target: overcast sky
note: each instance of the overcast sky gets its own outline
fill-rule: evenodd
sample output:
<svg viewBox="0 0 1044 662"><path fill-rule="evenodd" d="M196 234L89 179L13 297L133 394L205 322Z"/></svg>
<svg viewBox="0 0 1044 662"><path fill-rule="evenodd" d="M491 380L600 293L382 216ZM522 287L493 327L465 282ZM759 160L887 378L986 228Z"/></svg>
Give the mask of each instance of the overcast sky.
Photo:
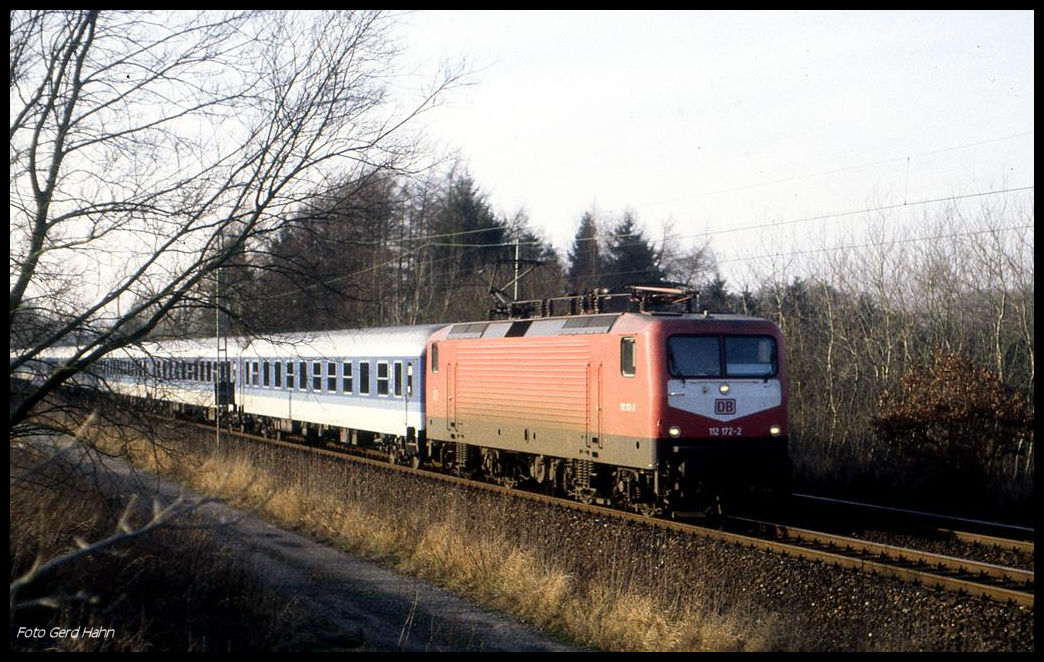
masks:
<svg viewBox="0 0 1044 662"><path fill-rule="evenodd" d="M446 148L455 149L495 210L508 216L524 209L533 225L565 253L586 210L617 219L625 209L634 212L650 237L658 237L668 221L682 242L711 240L719 258L739 259L756 248L761 231L726 230L822 215L811 230L821 233L857 217L836 215L853 210L1033 186L1033 12L859 12L427 11L405 14L399 32L409 66L429 75L441 61L465 58L475 72L472 85L457 90L426 119L428 134ZM810 230L795 222L792 230Z"/></svg>

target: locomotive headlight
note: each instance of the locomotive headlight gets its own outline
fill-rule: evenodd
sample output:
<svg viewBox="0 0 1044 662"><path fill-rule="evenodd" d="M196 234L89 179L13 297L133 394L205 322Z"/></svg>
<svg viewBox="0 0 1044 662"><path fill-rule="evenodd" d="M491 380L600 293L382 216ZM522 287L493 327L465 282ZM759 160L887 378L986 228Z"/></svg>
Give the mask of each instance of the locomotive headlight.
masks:
<svg viewBox="0 0 1044 662"><path fill-rule="evenodd" d="M677 438L681 436L681 431L680 427L676 426L671 426L668 430L669 436L673 438Z"/></svg>
<svg viewBox="0 0 1044 662"><path fill-rule="evenodd" d="M725 394L729 393L731 387L727 384L720 384L719 389L720 393L724 395Z"/></svg>
<svg viewBox="0 0 1044 662"><path fill-rule="evenodd" d="M778 425L774 425L770 426L769 431L772 436L779 436L781 433L781 427Z"/></svg>

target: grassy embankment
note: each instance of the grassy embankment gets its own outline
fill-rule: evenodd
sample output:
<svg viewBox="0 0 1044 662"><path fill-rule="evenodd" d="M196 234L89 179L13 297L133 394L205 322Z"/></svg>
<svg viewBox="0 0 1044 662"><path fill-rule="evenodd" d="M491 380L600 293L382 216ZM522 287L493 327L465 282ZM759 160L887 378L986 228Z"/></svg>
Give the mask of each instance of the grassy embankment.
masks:
<svg viewBox="0 0 1044 662"><path fill-rule="evenodd" d="M389 476L386 471L284 450L229 444L221 454L199 449L213 447L213 437L177 443L162 452L152 445L109 437L105 444L130 454L139 465L190 484L198 490L219 495L238 507L256 509L271 521L407 573L423 577L579 643L604 650L672 651L677 650L771 650L792 647L795 633L782 632L772 617L746 605L726 606L720 596L706 596L699 585L658 569L648 545L626 537L606 540L597 523L571 521L575 516L551 511L535 515L516 499L399 476Z"/></svg>

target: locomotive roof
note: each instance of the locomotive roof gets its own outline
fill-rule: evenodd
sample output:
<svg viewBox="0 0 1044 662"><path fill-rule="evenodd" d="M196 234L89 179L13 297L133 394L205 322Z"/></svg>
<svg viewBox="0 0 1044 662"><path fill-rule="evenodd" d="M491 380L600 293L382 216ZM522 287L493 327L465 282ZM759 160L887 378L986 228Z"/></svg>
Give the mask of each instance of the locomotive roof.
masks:
<svg viewBox="0 0 1044 662"><path fill-rule="evenodd" d="M675 321L717 323L748 322L754 324L773 324L768 319L730 313L710 314L642 313L608 313L539 318L532 318L460 323L449 325L437 334L437 338L454 339L579 335L608 333L612 330L627 332L639 330L649 325Z"/></svg>

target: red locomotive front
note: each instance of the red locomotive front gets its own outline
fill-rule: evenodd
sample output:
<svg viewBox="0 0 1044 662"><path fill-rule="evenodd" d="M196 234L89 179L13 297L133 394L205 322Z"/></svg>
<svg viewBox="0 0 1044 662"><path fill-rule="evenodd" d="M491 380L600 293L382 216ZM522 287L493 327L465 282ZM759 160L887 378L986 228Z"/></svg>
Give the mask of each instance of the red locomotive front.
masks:
<svg viewBox="0 0 1044 662"><path fill-rule="evenodd" d="M767 495L776 500L790 493L791 468L788 451L787 392L782 335L777 325L767 320L734 315L696 316L659 323L649 339L655 349L652 370L660 376L661 394L664 404L659 425L659 462L677 488L676 501L701 501L707 493L732 498Z"/></svg>

